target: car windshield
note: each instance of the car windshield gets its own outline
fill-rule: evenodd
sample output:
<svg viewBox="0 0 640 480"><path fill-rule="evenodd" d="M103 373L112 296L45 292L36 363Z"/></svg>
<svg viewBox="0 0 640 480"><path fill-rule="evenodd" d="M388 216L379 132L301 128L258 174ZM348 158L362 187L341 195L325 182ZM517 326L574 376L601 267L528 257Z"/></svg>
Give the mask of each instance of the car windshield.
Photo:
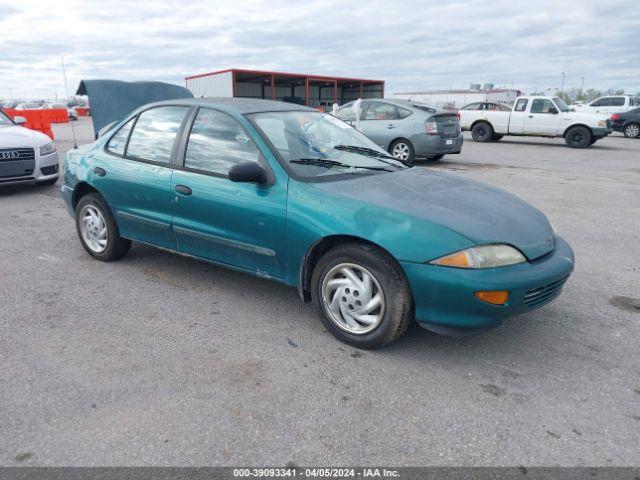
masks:
<svg viewBox="0 0 640 480"><path fill-rule="evenodd" d="M571 110L569 106L561 99L557 97L553 97L553 100L557 107L563 112L568 112Z"/></svg>
<svg viewBox="0 0 640 480"><path fill-rule="evenodd" d="M248 116L277 152L285 167L299 177L308 178L330 176L338 174L369 174L383 172L390 172L409 167L392 157L360 132L346 123L330 115L318 112L304 111L292 111L288 112L269 112L252 114Z"/></svg>
<svg viewBox="0 0 640 480"><path fill-rule="evenodd" d="M14 124L7 115L3 113L5 112L0 111L0 126L9 126L14 125Z"/></svg>

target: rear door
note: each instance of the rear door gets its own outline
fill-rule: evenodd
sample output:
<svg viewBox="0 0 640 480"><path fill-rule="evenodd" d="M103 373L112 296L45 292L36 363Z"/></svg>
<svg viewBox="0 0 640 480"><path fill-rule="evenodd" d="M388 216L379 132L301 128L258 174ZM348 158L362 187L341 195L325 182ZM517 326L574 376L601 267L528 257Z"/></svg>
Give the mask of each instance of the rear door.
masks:
<svg viewBox="0 0 640 480"><path fill-rule="evenodd" d="M189 134L181 148L179 164L174 173L171 187L173 208L173 228L177 241L178 251L270 277L282 278L284 270L284 252L286 240L286 205L287 183L275 180L269 185L230 182L227 171L236 163L257 162L268 171L269 167L250 135L236 119L226 113L210 108L200 108L189 122L192 126L186 129Z"/></svg>
<svg viewBox="0 0 640 480"><path fill-rule="evenodd" d="M528 111L530 99L526 98L519 98L516 102L512 111L509 117L508 133L516 135L520 135L524 134L525 124L525 119L527 119L529 114Z"/></svg>
<svg viewBox="0 0 640 480"><path fill-rule="evenodd" d="M360 122L360 130L368 137L378 145L386 150L392 140L398 136L398 124L400 119L400 115L396 106L390 103L379 101L365 101L364 112Z"/></svg>
<svg viewBox="0 0 640 480"><path fill-rule="evenodd" d="M171 228L171 194L172 160L176 154L178 145L178 134L183 126L189 106L158 106L145 111L133 118L115 133L108 142L105 149L106 155L97 156L91 182L105 197L116 218L122 236L135 240L175 250L176 244Z"/></svg>

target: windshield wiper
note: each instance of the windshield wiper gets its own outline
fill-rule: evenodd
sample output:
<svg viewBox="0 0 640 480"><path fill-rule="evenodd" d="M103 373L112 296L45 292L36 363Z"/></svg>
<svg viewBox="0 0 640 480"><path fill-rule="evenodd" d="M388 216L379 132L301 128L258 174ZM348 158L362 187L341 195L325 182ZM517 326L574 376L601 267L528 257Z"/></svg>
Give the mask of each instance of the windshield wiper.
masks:
<svg viewBox="0 0 640 480"><path fill-rule="evenodd" d="M323 167L327 168L338 167L344 168L365 169L370 170L391 172L392 171L382 167L368 166L351 165L329 159L317 158L302 158L300 159L290 160L290 164L291 163L306 165L311 165Z"/></svg>
<svg viewBox="0 0 640 480"><path fill-rule="evenodd" d="M379 159L382 162L387 164L392 165L397 167L397 165L390 162L385 161L384 159L390 159L405 165L404 162L393 157L382 153L370 148L364 147L353 146L343 145L336 145L334 149L363 155Z"/></svg>

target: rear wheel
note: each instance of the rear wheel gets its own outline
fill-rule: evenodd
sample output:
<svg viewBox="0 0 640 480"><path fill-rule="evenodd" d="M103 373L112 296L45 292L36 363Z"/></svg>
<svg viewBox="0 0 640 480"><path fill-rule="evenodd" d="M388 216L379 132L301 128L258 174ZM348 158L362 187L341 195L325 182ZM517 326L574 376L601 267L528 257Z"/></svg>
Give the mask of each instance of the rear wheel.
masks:
<svg viewBox="0 0 640 480"><path fill-rule="evenodd" d="M56 184L58 180L58 177L57 177L50 179L36 182L37 185L42 186L51 186Z"/></svg>
<svg viewBox="0 0 640 480"><path fill-rule="evenodd" d="M350 243L335 247L326 253L319 261L314 270L311 281L312 298L316 309L325 327L338 339L353 346L365 349L379 348L399 338L405 331L412 317L413 307L411 293L403 272L397 262L385 252L373 246L362 243Z"/></svg>
<svg viewBox="0 0 640 480"><path fill-rule="evenodd" d="M630 138L639 138L640 136L640 124L636 123L630 123L624 127L623 132L624 136Z"/></svg>
<svg viewBox="0 0 640 480"><path fill-rule="evenodd" d="M491 140L494 133L492 126L486 122L479 122L475 124L471 131L473 140L477 142L487 142Z"/></svg>
<svg viewBox="0 0 640 480"><path fill-rule="evenodd" d="M95 258L102 261L111 261L119 259L129 251L132 241L120 237L117 225L106 202L97 194L92 193L84 196L80 199L76 207L76 226L79 238L86 251Z"/></svg>
<svg viewBox="0 0 640 480"><path fill-rule="evenodd" d="M433 161L437 161L443 158L444 156L444 154L438 154L440 155L427 156L427 160Z"/></svg>
<svg viewBox="0 0 640 480"><path fill-rule="evenodd" d="M585 148L591 145L592 135L589 129L585 127L581 126L570 127L565 136L565 141L568 146L572 148Z"/></svg>
<svg viewBox="0 0 640 480"><path fill-rule="evenodd" d="M415 152L413 146L410 141L404 139L400 139L393 142L390 147L389 150L392 156L406 164L412 164L415 159Z"/></svg>

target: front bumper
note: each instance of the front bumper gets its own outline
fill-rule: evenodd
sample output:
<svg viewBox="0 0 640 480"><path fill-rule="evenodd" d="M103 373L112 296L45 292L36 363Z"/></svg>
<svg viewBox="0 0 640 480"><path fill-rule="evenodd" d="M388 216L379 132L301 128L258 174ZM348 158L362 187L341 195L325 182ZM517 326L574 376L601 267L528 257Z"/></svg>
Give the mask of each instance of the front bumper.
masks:
<svg viewBox="0 0 640 480"><path fill-rule="evenodd" d="M400 262L410 283L415 305L415 319L425 327L440 327L441 333L452 331L478 331L497 326L506 318L536 309L552 301L560 294L562 287L574 268L574 255L569 245L561 237L556 237L556 246L554 251L537 260L512 266L489 269L462 269L407 262ZM475 297L474 293L480 290L509 290L509 298L507 304L503 306L489 304Z"/></svg>
<svg viewBox="0 0 640 480"><path fill-rule="evenodd" d="M415 155L418 157L423 157L442 154L458 154L461 150L463 142L463 136L461 132L457 137L443 137L439 135L429 135L425 133L415 135L410 138L415 150Z"/></svg>
<svg viewBox="0 0 640 480"><path fill-rule="evenodd" d="M40 156L37 147L35 149L35 158L29 160L4 162L0 163L0 185L12 185L44 181L59 177L59 164L58 153L54 152L48 155Z"/></svg>
<svg viewBox="0 0 640 480"><path fill-rule="evenodd" d="M614 129L607 127L608 128L602 127L592 127L592 130L594 138L600 139L605 137L612 133Z"/></svg>

